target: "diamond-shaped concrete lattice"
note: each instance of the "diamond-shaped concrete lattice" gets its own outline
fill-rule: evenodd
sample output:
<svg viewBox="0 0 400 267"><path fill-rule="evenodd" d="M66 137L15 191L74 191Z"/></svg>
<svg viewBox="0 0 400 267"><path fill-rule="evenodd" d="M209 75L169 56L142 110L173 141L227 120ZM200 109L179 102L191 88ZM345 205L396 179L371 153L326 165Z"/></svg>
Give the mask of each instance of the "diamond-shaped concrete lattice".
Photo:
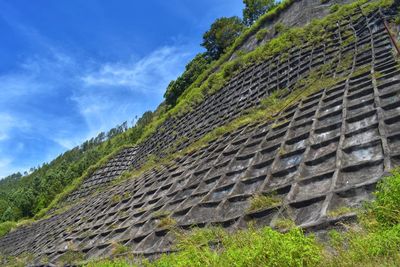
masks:
<svg viewBox="0 0 400 267"><path fill-rule="evenodd" d="M29 251L38 258L46 256L54 260L70 249L81 251L89 258L110 255L113 241L124 244L137 253L147 256L171 250L172 234L166 229L158 226L161 217L167 214L175 219L179 228L186 229L195 226L217 225L230 229L243 228L251 220L258 226L273 225L280 218L290 218L298 225L310 230L325 229L339 220L355 217L350 213L339 218L328 215L342 206L353 207L370 198L377 181L400 160L400 72L380 13L376 12L367 17L359 11L333 29L331 37L317 47L308 45L292 50L288 59L282 64L279 56L249 68L233 79L220 91L206 100L186 116L171 119L164 124L165 131L158 132L137 148L125 150L87 180L79 191L70 196L70 200L86 196L97 187L106 183L128 168L140 166L148 153L162 154L162 149L172 146L175 137L169 134L174 131L180 136L186 136L188 141L177 149L183 148L212 129L240 115L245 109L258 105L261 99L279 88L292 88L294 83L312 70L328 62L339 63L350 55L353 63L351 68L344 70L333 69L328 75L348 77L330 88L322 88L307 98L288 107L276 120L247 125L212 142L206 147L178 159L169 165L147 172L137 179L132 179L86 199L63 213L16 230L0 240L0 250L14 255ZM283 201L278 205L254 211L248 211L252 195L272 192ZM356 41L346 46L340 45L349 29ZM113 195L123 196L116 201Z"/></svg>

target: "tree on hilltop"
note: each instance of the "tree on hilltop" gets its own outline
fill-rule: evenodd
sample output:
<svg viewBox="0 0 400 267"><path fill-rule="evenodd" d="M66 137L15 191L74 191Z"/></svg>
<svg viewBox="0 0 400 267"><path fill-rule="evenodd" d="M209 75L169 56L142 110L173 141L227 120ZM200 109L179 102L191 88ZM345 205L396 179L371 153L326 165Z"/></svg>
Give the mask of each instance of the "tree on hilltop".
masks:
<svg viewBox="0 0 400 267"><path fill-rule="evenodd" d="M212 24L210 29L203 36L203 42L201 45L206 48L207 52L206 53L211 59L215 60L219 58L227 48L233 44L236 38L240 35L244 28L242 21L239 17L233 16L235 17L223 17L218 19Z"/></svg>
<svg viewBox="0 0 400 267"><path fill-rule="evenodd" d="M245 7L243 10L243 22L246 26L250 26L262 15L276 6L276 4L274 0L243 0Z"/></svg>

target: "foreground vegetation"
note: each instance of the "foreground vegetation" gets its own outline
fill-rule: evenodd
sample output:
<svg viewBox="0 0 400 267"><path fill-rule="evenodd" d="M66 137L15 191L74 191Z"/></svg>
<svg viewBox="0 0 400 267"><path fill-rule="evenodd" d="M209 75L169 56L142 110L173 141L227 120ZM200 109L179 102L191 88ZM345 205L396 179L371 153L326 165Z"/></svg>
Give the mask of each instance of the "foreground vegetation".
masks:
<svg viewBox="0 0 400 267"><path fill-rule="evenodd" d="M153 262L131 257L112 260L99 261L87 263L86 267L116 267L135 266L138 262L145 266L400 266L400 171L394 171L392 176L383 179L379 184L375 193L376 199L358 211L359 220L358 224L349 225L343 224L344 232L333 230L327 233L328 239L327 243L321 243L312 235L305 235L301 229L295 227L283 234L268 227L257 229L253 227L233 233L229 233L219 228L194 229L190 234L177 233L178 242L175 248L180 251L174 254L165 255Z"/></svg>

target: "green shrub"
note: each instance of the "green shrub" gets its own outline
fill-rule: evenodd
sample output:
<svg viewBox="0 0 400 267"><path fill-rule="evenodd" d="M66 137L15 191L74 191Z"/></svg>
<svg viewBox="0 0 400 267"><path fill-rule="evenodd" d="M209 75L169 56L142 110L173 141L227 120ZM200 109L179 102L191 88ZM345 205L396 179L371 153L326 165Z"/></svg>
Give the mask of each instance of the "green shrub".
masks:
<svg viewBox="0 0 400 267"><path fill-rule="evenodd" d="M282 234L267 227L258 230L251 227L246 230L240 230L233 233L229 233L220 228L193 229L190 233L176 233L178 241L176 245L177 253L165 255L151 263L143 261L140 266L217 266L322 266L326 267L343 266L400 266L400 216L399 212L400 200L400 176L398 171L394 171L392 176L386 178L379 182L376 193L376 200L367 206L365 210L360 210L361 223L357 226L343 224L348 229L347 233L333 230L328 233L328 243L319 244L312 235L304 235L302 231L294 226L293 221L286 219L276 220L275 225L282 229L292 228L287 232ZM132 260L120 260L98 262L94 265L89 264L86 266L117 267L134 266ZM375 220L376 224L373 228L363 223ZM349 211L346 207L337 210Z"/></svg>
<svg viewBox="0 0 400 267"><path fill-rule="evenodd" d="M295 227L295 222L293 220L286 218L280 218L276 220L274 224L274 227L280 230L285 230L290 229L294 227Z"/></svg>
<svg viewBox="0 0 400 267"><path fill-rule="evenodd" d="M374 211L377 221L381 224L389 227L400 223L400 170L394 170L392 176L384 178L378 185L376 193L375 192L376 200L372 204L372 210Z"/></svg>
<svg viewBox="0 0 400 267"><path fill-rule="evenodd" d="M342 233L335 231L329 233L330 240L330 244L334 249L335 253L326 253L323 262L320 266L399 266L400 262L400 258L398 252L400 249L400 225L397 225L391 228L385 229L380 228L372 232L367 232L358 230L351 230L346 233Z"/></svg>
<svg viewBox="0 0 400 267"><path fill-rule="evenodd" d="M238 17L234 16L229 18L225 17L219 18L212 24L210 28L203 36L203 42L201 45L207 50L206 55L214 60L218 60L220 56L224 53L226 49L232 45L237 37L241 34L244 29L244 26L241 19Z"/></svg>
<svg viewBox="0 0 400 267"><path fill-rule="evenodd" d="M330 9L330 13L334 13L339 10L340 6L339 4L335 4L331 6Z"/></svg>
<svg viewBox="0 0 400 267"><path fill-rule="evenodd" d="M256 195L250 199L250 205L248 209L249 212L253 211L266 208L272 207L281 204L282 200L274 194L269 194L271 195Z"/></svg>
<svg viewBox="0 0 400 267"><path fill-rule="evenodd" d="M259 230L252 229L239 231L232 234L220 229L199 229L195 230L188 236L183 237L178 245L181 251L175 254L165 255L158 260L151 264L151 266L315 266L321 259L321 255L320 248L312 236L305 236L300 229L293 229L284 234L279 233L267 227ZM210 248L210 245L214 247L214 249Z"/></svg>
<svg viewBox="0 0 400 267"><path fill-rule="evenodd" d="M122 196L117 194L116 194L114 195L113 195L111 199L111 203L115 204L121 202L122 198Z"/></svg>
<svg viewBox="0 0 400 267"><path fill-rule="evenodd" d="M276 7L277 3L275 0L243 0L245 7L243 10L243 23L248 26L250 26L255 22L256 22L259 17L264 14Z"/></svg>
<svg viewBox="0 0 400 267"><path fill-rule="evenodd" d="M74 264L81 262L84 258L84 254L78 251L74 251L70 250L60 256L58 259L59 262L65 265Z"/></svg>
<svg viewBox="0 0 400 267"><path fill-rule="evenodd" d="M186 65L185 70L182 75L175 80L170 82L164 95L165 100L167 104L174 106L176 103L176 101L179 97L201 74L209 65L210 61L203 52L202 54L198 54Z"/></svg>
<svg viewBox="0 0 400 267"><path fill-rule="evenodd" d="M165 217L164 217L160 219L157 225L160 228L170 228L176 225L176 220L169 216Z"/></svg>
<svg viewBox="0 0 400 267"><path fill-rule="evenodd" d="M32 254L28 253L23 253L16 257L6 256L2 255L0 251L0 266L15 267L23 267L28 266L30 262L34 259L34 256Z"/></svg>
<svg viewBox="0 0 400 267"><path fill-rule="evenodd" d="M129 261L125 259L113 259L115 260L111 260L95 261L91 262L86 264L85 267L128 267L139 266L135 264L134 265L133 261Z"/></svg>
<svg viewBox="0 0 400 267"><path fill-rule="evenodd" d="M394 20L395 24L400 25L400 15L397 15Z"/></svg>
<svg viewBox="0 0 400 267"><path fill-rule="evenodd" d="M327 216L333 218L341 216L352 212L353 210L351 208L344 206L342 207L340 207L336 209L332 210L327 213Z"/></svg>
<svg viewBox="0 0 400 267"><path fill-rule="evenodd" d="M123 245L119 243L112 243L112 255L118 255L123 254L129 252L129 247Z"/></svg>
<svg viewBox="0 0 400 267"><path fill-rule="evenodd" d="M259 30L256 35L256 38L257 42L260 42L265 38L269 31L267 31L269 30L265 28L260 30Z"/></svg>
<svg viewBox="0 0 400 267"><path fill-rule="evenodd" d="M288 29L283 23L276 23L274 27L275 33L282 33Z"/></svg>
<svg viewBox="0 0 400 267"><path fill-rule="evenodd" d="M5 235L10 232L13 228L15 228L17 224L16 223L11 221L7 221L7 222L0 223L0 237L4 236Z"/></svg>

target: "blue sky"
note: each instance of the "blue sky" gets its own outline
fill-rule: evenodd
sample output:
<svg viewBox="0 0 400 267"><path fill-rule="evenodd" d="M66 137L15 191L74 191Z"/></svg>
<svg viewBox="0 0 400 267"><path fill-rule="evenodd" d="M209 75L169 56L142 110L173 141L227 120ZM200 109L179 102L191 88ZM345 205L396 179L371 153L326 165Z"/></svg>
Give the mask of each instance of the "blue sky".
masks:
<svg viewBox="0 0 400 267"><path fill-rule="evenodd" d="M187 62L197 53L203 51L200 46L202 35L216 18L223 16L241 15L242 0L148 0L144 1L124 0L0 0L0 177L51 161L56 156L88 139L125 121L131 121L136 115L140 116L145 110L154 110L162 100L166 86L182 72Z"/></svg>

